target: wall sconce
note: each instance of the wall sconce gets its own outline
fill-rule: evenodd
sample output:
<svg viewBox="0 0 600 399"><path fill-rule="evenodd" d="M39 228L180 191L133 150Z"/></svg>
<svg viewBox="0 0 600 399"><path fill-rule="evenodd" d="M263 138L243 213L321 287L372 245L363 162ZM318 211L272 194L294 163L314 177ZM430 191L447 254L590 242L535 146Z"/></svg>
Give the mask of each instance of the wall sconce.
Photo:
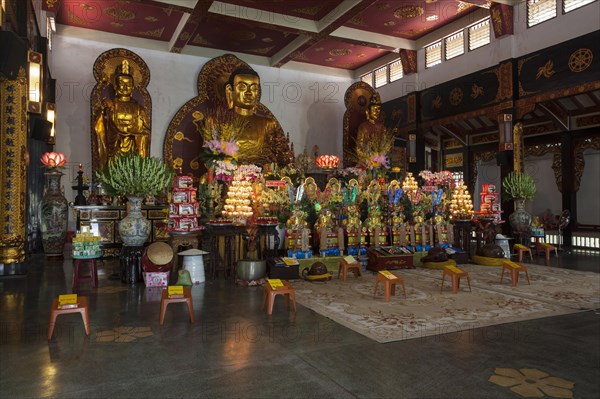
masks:
<svg viewBox="0 0 600 399"><path fill-rule="evenodd" d="M52 123L52 127L50 131L50 135L48 139L48 144L50 145L54 145L55 143L55 122L56 116L55 103L46 103L46 120Z"/></svg>
<svg viewBox="0 0 600 399"><path fill-rule="evenodd" d="M29 69L28 82L29 88L28 86L29 93L28 98L27 111L33 113L41 114L42 104L42 54L32 51L28 51L28 63Z"/></svg>
<svg viewBox="0 0 600 399"><path fill-rule="evenodd" d="M416 161L416 134L409 134L408 149L408 162L411 163L415 163Z"/></svg>
<svg viewBox="0 0 600 399"><path fill-rule="evenodd" d="M499 151L512 151L513 149L512 119L512 113L502 113L498 115L499 135Z"/></svg>

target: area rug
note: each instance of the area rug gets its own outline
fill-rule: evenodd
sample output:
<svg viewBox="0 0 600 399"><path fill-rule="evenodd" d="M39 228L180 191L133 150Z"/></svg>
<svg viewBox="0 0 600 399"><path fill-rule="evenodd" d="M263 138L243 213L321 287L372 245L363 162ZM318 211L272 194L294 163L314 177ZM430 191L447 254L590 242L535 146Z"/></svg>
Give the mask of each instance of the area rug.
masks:
<svg viewBox="0 0 600 399"><path fill-rule="evenodd" d="M504 284L500 284L501 267L470 265L460 265L471 277L471 292L463 278L458 294L452 294L448 278L445 284L444 291L440 293L442 270L406 269L392 271L404 278L406 293L405 299L400 285L396 290L396 295L391 297L390 302L384 302L382 284L374 297L375 275L368 271L358 278L351 276L344 282L334 279L325 283L313 283L301 280L294 283L298 303L336 322L380 343L417 338L512 322L567 314L600 307L600 275L596 273L580 272L534 265L529 265L530 286L523 274L517 286L511 287L510 276L504 275Z"/></svg>

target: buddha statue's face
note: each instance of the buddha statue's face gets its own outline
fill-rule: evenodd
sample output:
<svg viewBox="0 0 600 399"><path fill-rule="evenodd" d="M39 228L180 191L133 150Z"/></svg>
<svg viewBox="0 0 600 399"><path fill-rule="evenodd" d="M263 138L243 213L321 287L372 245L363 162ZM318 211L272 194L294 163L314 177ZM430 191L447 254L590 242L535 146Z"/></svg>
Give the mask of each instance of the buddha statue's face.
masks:
<svg viewBox="0 0 600 399"><path fill-rule="evenodd" d="M236 111L253 111L258 101L259 85L259 77L252 75L242 75L244 74L234 76L232 99L234 108Z"/></svg>
<svg viewBox="0 0 600 399"><path fill-rule="evenodd" d="M117 77L116 82L116 90L117 96L122 97L128 97L132 95L133 89L133 79L129 76L122 75L122 76Z"/></svg>
<svg viewBox="0 0 600 399"><path fill-rule="evenodd" d="M372 121L376 121L379 118L381 110L381 106L378 104L371 104L368 110L368 119Z"/></svg>

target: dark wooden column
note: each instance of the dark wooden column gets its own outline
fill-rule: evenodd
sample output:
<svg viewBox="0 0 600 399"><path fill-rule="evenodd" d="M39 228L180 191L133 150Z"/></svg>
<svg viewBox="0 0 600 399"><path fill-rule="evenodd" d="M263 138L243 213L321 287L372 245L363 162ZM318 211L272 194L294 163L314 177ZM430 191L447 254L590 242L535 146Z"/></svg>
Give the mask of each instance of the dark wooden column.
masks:
<svg viewBox="0 0 600 399"><path fill-rule="evenodd" d="M561 162L562 160L561 177L562 210L570 210L570 222L563 231L563 242L565 247L570 249L572 245L572 227L577 219L576 198L576 194L573 190L573 180L572 176L575 167L573 162L574 156L574 148L573 141L570 131L565 131L561 137Z"/></svg>

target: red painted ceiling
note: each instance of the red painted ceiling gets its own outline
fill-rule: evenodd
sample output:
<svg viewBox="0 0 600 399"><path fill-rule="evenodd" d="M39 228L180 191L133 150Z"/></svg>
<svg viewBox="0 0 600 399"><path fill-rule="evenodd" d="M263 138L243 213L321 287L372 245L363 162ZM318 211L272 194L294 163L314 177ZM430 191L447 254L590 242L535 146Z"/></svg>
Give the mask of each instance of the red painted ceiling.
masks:
<svg viewBox="0 0 600 399"><path fill-rule="evenodd" d="M384 35L393 40L403 39L415 40L480 7L488 7L488 0L471 0L467 2L452 0L359 0L352 2L337 0L165 0L161 1L143 0L43 0L43 8L55 16L58 24L165 42L165 51L198 53L198 48L205 47L235 53L243 59L243 54L267 57L271 65L280 66L290 61L294 61L350 70L354 70L388 53L400 49L376 42L372 38ZM339 27L353 29L351 37L341 37L335 33Z"/></svg>

